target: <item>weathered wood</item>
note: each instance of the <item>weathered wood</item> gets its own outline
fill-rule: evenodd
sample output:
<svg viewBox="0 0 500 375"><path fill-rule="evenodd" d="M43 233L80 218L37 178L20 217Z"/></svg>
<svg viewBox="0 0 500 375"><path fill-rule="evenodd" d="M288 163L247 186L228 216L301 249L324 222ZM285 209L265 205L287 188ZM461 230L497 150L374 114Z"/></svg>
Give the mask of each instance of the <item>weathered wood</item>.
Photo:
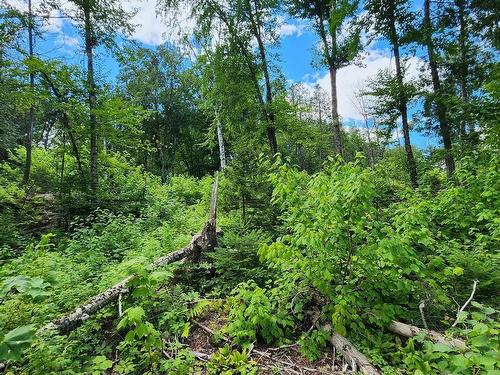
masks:
<svg viewBox="0 0 500 375"><path fill-rule="evenodd" d="M453 338L447 338L442 334L435 331L431 330L422 329L416 326L410 325L398 321L394 321L389 325L388 329L392 332L398 335L409 338L416 336L422 333L432 341L436 343L440 343L463 350L468 350L468 349L464 341L459 339Z"/></svg>
<svg viewBox="0 0 500 375"><path fill-rule="evenodd" d="M375 366L371 364L366 356L357 350L351 342L341 335L335 332L333 332L329 340L332 345L337 351L341 353L344 358L350 363L353 373L359 371L364 374L369 375L380 375L380 373ZM322 328L328 331L331 331L331 327L327 325Z"/></svg>

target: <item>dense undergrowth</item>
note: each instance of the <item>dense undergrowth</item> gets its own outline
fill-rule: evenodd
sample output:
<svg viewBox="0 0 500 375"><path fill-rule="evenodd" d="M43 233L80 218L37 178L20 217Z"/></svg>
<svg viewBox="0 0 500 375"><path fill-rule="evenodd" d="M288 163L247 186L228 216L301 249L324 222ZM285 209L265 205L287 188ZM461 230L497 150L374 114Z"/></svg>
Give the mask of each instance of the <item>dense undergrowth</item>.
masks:
<svg viewBox="0 0 500 375"><path fill-rule="evenodd" d="M417 373L494 374L499 372L498 310L499 258L499 156L484 149L463 157L453 180L447 182L440 171L428 167L421 189L414 191L391 172L390 156L370 169L361 153L354 162L326 161L322 171L310 175L281 160L263 165L268 179L255 188L264 196L272 191L272 204L261 224L251 210L242 216L229 189L234 183L231 167L221 176L218 224L224 231L216 251L203 256L201 263L181 265L181 272L171 265L151 273L147 267L155 259L185 245L206 221L212 178L197 179L179 176L162 185L157 178L110 157L116 168L113 179L141 182L121 186L113 198L124 200L120 210L99 209L73 216L71 212L46 212L63 204L64 198L55 192L36 204L32 202L51 182L50 152L38 150L44 161L34 167L33 189L27 193L14 184L19 170L2 164L2 218L10 225L3 227L2 253L0 309L0 332L4 334L0 354L7 364L7 373L45 374L100 373L155 373L190 374L197 369L212 374L252 374L258 370L246 356L246 349L256 343L278 346L298 341L302 355L311 360L321 357L330 335L317 324L330 323L337 332L346 336L387 374ZM139 275L131 286L132 294L122 300L123 317L119 317L117 303L105 308L67 336L34 334L38 328L132 273ZM232 338L236 348L223 347L207 364L200 364L182 343L189 334L193 319L208 309L219 310L228 322L220 333ZM393 319L408 322L466 339L470 350L465 352L418 337L404 341L385 329ZM467 300L476 281L477 287L472 303L457 318L457 309ZM23 216L22 205L30 205L29 217ZM137 203L130 197L140 197L141 209L136 211ZM423 301L425 324L418 308ZM165 350L176 354L167 358Z"/></svg>

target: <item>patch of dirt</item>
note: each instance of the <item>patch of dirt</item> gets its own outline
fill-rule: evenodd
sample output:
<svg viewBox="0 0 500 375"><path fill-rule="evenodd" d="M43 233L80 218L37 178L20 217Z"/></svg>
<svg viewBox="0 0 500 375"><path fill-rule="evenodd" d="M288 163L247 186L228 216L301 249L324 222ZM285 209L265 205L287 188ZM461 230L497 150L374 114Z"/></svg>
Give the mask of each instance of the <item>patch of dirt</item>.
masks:
<svg viewBox="0 0 500 375"><path fill-rule="evenodd" d="M259 374L266 375L302 375L325 374L352 374L348 366L343 360L341 356L336 356L332 349L323 353L323 357L319 360L311 362L300 355L297 344L287 345L276 348L258 344L249 350L250 359L259 367ZM222 311L218 310L210 310L196 320L193 321L189 336L184 342L194 354L198 354L199 361L207 361L213 353L226 344L230 344L230 340L226 337L220 334L220 330L226 323L226 317Z"/></svg>

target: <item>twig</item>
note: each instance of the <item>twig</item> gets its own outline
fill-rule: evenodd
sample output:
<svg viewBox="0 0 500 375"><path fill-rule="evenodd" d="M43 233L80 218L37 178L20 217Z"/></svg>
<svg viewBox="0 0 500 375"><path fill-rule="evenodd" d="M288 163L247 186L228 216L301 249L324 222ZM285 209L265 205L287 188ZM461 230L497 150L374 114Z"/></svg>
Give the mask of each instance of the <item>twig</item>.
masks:
<svg viewBox="0 0 500 375"><path fill-rule="evenodd" d="M425 304L426 300L422 300L420 304L419 303L419 308L421 316L422 322L424 326L425 329L428 330L428 326L426 320L424 312Z"/></svg>
<svg viewBox="0 0 500 375"><path fill-rule="evenodd" d="M284 345L274 348L270 348L267 350L272 351L278 351L282 349L295 347L298 345L295 343L292 344Z"/></svg>
<svg viewBox="0 0 500 375"><path fill-rule="evenodd" d="M460 314L472 300L474 296L478 282L478 280L474 280L472 293L471 294L469 298L465 303L459 310L457 314L457 317L455 321L451 327L455 327L458 324L459 320L459 316Z"/></svg>

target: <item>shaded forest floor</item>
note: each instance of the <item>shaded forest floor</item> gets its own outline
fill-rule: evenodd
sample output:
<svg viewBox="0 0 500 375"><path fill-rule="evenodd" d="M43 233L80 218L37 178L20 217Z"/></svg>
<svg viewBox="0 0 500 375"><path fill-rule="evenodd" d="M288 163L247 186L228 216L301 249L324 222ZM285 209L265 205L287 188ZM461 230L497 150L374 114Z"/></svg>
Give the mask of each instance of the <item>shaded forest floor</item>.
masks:
<svg viewBox="0 0 500 375"><path fill-rule="evenodd" d="M336 356L334 349L325 350L320 359L312 362L303 357L299 352L298 344L290 344L277 347L268 346L260 344L250 346L247 355L252 362L259 368L259 374L266 375L281 374L286 375L333 374L351 374L349 366L341 356ZM184 343L197 357L201 362L205 361L215 354L222 347L227 344L230 344L230 340L221 333L224 327L227 323L227 317L224 312L215 310L209 310L197 319L193 321L193 326L188 337ZM207 373L202 370L201 374Z"/></svg>

